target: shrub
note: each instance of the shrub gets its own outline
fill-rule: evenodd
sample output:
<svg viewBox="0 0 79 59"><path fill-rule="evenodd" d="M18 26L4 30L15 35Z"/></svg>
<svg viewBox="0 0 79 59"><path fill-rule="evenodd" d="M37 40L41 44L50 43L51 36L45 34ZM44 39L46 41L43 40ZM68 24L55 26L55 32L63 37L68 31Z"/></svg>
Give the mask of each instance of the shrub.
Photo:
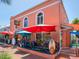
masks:
<svg viewBox="0 0 79 59"><path fill-rule="evenodd" d="M12 59L10 55L6 52L2 52L1 54L0 52L0 59Z"/></svg>

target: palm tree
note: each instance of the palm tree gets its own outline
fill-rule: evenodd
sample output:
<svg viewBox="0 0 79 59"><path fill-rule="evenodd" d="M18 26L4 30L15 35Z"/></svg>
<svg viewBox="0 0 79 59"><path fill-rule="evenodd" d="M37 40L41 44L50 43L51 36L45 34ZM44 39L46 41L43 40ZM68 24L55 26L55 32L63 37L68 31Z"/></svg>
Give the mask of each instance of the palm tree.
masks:
<svg viewBox="0 0 79 59"><path fill-rule="evenodd" d="M11 4L11 0L0 0L0 2L10 5Z"/></svg>
<svg viewBox="0 0 79 59"><path fill-rule="evenodd" d="M72 24L79 24L79 18L75 18L72 22ZM78 37L79 39L79 35L75 35ZM79 30L77 30L78 31L79 33Z"/></svg>
<svg viewBox="0 0 79 59"><path fill-rule="evenodd" d="M75 18L72 22L72 24L79 24L79 19L77 18Z"/></svg>

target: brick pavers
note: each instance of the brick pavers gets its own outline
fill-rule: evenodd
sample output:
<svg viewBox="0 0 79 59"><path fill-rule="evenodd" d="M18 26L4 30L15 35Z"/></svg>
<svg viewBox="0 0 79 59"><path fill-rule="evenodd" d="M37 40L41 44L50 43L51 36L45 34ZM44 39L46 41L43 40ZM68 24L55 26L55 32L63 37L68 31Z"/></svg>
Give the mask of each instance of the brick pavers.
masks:
<svg viewBox="0 0 79 59"><path fill-rule="evenodd" d="M69 57L72 59L79 59L79 57Z"/></svg>
<svg viewBox="0 0 79 59"><path fill-rule="evenodd" d="M40 56L33 55L28 53L25 53L17 50L18 50L11 47L7 47L5 48L0 46L0 49L1 51L5 51L8 52L12 56L12 59L44 59L44 58L40 57ZM17 51L18 51L18 52ZM46 59L46 58L45 59Z"/></svg>
<svg viewBox="0 0 79 59"><path fill-rule="evenodd" d="M45 59L47 58L43 58L39 56L34 55L27 53L26 53L19 51L18 50L11 47L5 47L5 48L0 46L0 51L5 51L9 53L12 57L12 59ZM70 56L71 59L79 59L79 57L72 57Z"/></svg>

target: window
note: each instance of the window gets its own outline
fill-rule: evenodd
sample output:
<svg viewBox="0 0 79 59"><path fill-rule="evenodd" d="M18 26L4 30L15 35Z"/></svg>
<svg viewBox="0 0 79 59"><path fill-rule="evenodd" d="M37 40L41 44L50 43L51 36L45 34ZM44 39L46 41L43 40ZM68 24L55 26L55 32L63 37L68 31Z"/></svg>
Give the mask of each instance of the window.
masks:
<svg viewBox="0 0 79 59"><path fill-rule="evenodd" d="M36 33L36 40L37 44L41 45L45 43L45 42L49 42L51 38L50 35L50 33Z"/></svg>
<svg viewBox="0 0 79 59"><path fill-rule="evenodd" d="M43 33L36 33L36 41L38 45L42 45L43 43Z"/></svg>
<svg viewBox="0 0 79 59"><path fill-rule="evenodd" d="M42 38L42 33L36 33L36 39L41 40Z"/></svg>
<svg viewBox="0 0 79 59"><path fill-rule="evenodd" d="M43 24L43 13L39 13L37 16L37 24Z"/></svg>
<svg viewBox="0 0 79 59"><path fill-rule="evenodd" d="M25 18L24 21L24 27L27 27L28 25L28 18Z"/></svg>

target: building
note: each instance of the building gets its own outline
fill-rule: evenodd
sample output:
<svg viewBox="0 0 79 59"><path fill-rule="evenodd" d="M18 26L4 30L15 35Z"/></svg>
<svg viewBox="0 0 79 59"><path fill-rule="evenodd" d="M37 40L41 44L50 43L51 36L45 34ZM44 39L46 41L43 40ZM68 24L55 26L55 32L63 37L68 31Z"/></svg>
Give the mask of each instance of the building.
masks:
<svg viewBox="0 0 79 59"><path fill-rule="evenodd" d="M65 9L63 4L61 0L46 0L46 1L32 8L21 13L11 17L10 22L10 31L14 32L23 27L28 27L37 25L42 24L51 25L55 25L56 27L56 32L54 32L52 33L52 37L55 41L59 42L60 40L60 31L62 31L62 35L61 33L62 37L62 46L65 47L69 47L70 45L70 33L69 35L70 29L65 28L65 30L63 30L63 26L69 23ZM36 33L32 33L32 37L31 38L36 40L37 34Z"/></svg>
<svg viewBox="0 0 79 59"><path fill-rule="evenodd" d="M0 32L3 31L9 31L10 30L10 26L6 26L1 28L0 27Z"/></svg>

